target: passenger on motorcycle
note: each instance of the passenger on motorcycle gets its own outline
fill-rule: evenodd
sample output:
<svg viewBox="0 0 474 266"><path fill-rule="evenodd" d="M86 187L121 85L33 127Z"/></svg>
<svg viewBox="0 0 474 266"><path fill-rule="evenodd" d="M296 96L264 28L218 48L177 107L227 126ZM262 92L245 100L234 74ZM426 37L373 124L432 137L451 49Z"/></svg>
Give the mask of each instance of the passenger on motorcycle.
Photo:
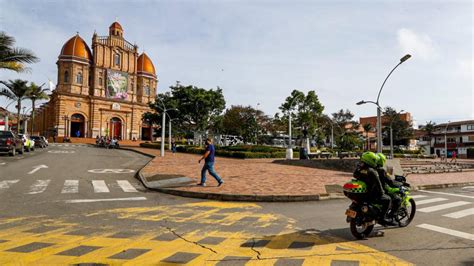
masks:
<svg viewBox="0 0 474 266"><path fill-rule="evenodd" d="M382 205L381 216L382 220L378 222L383 225L394 225L393 220L387 217L387 212L390 206L391 202L390 196L386 195L382 186L377 170L377 164L379 157L375 153L371 152L366 152L361 155L361 162L356 169L354 173L354 177L366 183L369 196L368 200L374 203L378 203Z"/></svg>
<svg viewBox="0 0 474 266"><path fill-rule="evenodd" d="M377 153L378 158L377 165L377 171L381 182L385 192L387 194L391 197L392 203L392 207L388 217L394 217L398 210L402 201L401 197L398 195L400 188L402 184L392 179L389 175L385 169L386 159L385 155L382 153Z"/></svg>

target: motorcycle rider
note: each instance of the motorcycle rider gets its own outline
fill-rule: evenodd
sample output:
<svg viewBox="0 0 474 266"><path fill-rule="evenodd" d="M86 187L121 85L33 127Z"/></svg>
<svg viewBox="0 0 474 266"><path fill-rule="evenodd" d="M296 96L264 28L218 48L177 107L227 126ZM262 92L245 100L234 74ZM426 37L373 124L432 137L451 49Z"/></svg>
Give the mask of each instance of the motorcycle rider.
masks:
<svg viewBox="0 0 474 266"><path fill-rule="evenodd" d="M393 220L387 217L387 212L390 206L391 202L390 196L386 195L382 186L377 170L377 164L379 157L375 153L371 152L365 152L361 155L360 162L354 173L354 177L366 183L369 195L368 198L369 202L380 203L382 206L381 214L382 220L378 222L385 226L390 225L394 225Z"/></svg>
<svg viewBox="0 0 474 266"><path fill-rule="evenodd" d="M402 201L401 197L397 194L399 193L401 184L391 178L385 169L386 159L385 155L382 153L378 153L376 154L379 158L377 162L377 171L381 182L385 192L391 197L392 203L392 207L387 217L394 217L398 210Z"/></svg>

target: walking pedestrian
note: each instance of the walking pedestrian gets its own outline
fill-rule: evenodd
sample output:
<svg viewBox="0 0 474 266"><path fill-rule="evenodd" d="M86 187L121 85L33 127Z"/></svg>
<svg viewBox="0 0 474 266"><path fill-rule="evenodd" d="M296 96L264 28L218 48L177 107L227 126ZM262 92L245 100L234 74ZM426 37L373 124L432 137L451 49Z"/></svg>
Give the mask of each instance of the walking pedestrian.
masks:
<svg viewBox="0 0 474 266"><path fill-rule="evenodd" d="M453 163L454 160L454 163L457 163L457 155L456 151L453 151L451 154L452 157L450 163Z"/></svg>
<svg viewBox="0 0 474 266"><path fill-rule="evenodd" d="M175 156L175 154L177 150L176 144L174 140L173 139L171 146L173 156L174 154Z"/></svg>
<svg viewBox="0 0 474 266"><path fill-rule="evenodd" d="M212 139L208 138L207 138L205 143L206 145L206 149L205 153L201 159L199 159L198 163L200 163L204 158L205 162L205 163L201 171L201 182L197 185L202 186L206 186L206 172L208 171L210 175L214 177L218 183L218 187L222 185L224 182L215 171L214 169L215 155L215 148L213 144L212 143Z"/></svg>

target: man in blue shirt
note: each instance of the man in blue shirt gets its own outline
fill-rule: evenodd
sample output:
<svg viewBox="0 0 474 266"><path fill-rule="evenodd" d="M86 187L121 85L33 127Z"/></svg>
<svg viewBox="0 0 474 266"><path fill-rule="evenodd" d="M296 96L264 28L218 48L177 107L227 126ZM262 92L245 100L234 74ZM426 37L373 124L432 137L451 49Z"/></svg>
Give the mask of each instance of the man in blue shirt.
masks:
<svg viewBox="0 0 474 266"><path fill-rule="evenodd" d="M218 175L215 171L214 169L215 155L215 149L213 144L212 146L212 139L208 138L207 140L206 138L206 149L205 153L202 158L198 160L199 164L204 158L205 162L205 163L201 171L201 182L197 185L202 186L206 186L206 171L209 171L209 174L215 178L218 183L218 187L222 185L224 182Z"/></svg>

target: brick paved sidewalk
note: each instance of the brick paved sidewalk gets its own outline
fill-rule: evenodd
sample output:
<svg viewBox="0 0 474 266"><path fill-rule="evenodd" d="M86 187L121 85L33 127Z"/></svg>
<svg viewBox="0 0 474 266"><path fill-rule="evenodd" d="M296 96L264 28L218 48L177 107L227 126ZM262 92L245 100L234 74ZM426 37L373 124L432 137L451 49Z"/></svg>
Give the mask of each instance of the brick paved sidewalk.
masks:
<svg viewBox="0 0 474 266"><path fill-rule="evenodd" d="M246 160L217 157L215 167L217 173L222 177L225 182L221 187L217 187L217 183L213 177L207 174L207 188L194 185L173 188L166 192L178 195L219 199L219 195L227 196L232 195L236 196L241 195L243 199L253 196L259 196L271 201L271 196L283 198L287 196L299 198L299 200L315 200L327 197L329 193L326 188L333 188L343 184L352 178L352 173L304 167L284 165L272 163L273 159L256 159ZM192 178L196 184L200 181L200 174L203 163L198 164L199 155L179 153L173 155L167 151L164 158L159 157L160 151L155 149L129 147L140 152L156 156L141 172L144 177L149 177L157 174L183 176ZM459 173L439 174L413 174L408 177L408 182L415 186L425 186L458 183L474 183L474 172L463 172ZM237 199L235 196L227 199ZM205 195L212 195L210 198Z"/></svg>

